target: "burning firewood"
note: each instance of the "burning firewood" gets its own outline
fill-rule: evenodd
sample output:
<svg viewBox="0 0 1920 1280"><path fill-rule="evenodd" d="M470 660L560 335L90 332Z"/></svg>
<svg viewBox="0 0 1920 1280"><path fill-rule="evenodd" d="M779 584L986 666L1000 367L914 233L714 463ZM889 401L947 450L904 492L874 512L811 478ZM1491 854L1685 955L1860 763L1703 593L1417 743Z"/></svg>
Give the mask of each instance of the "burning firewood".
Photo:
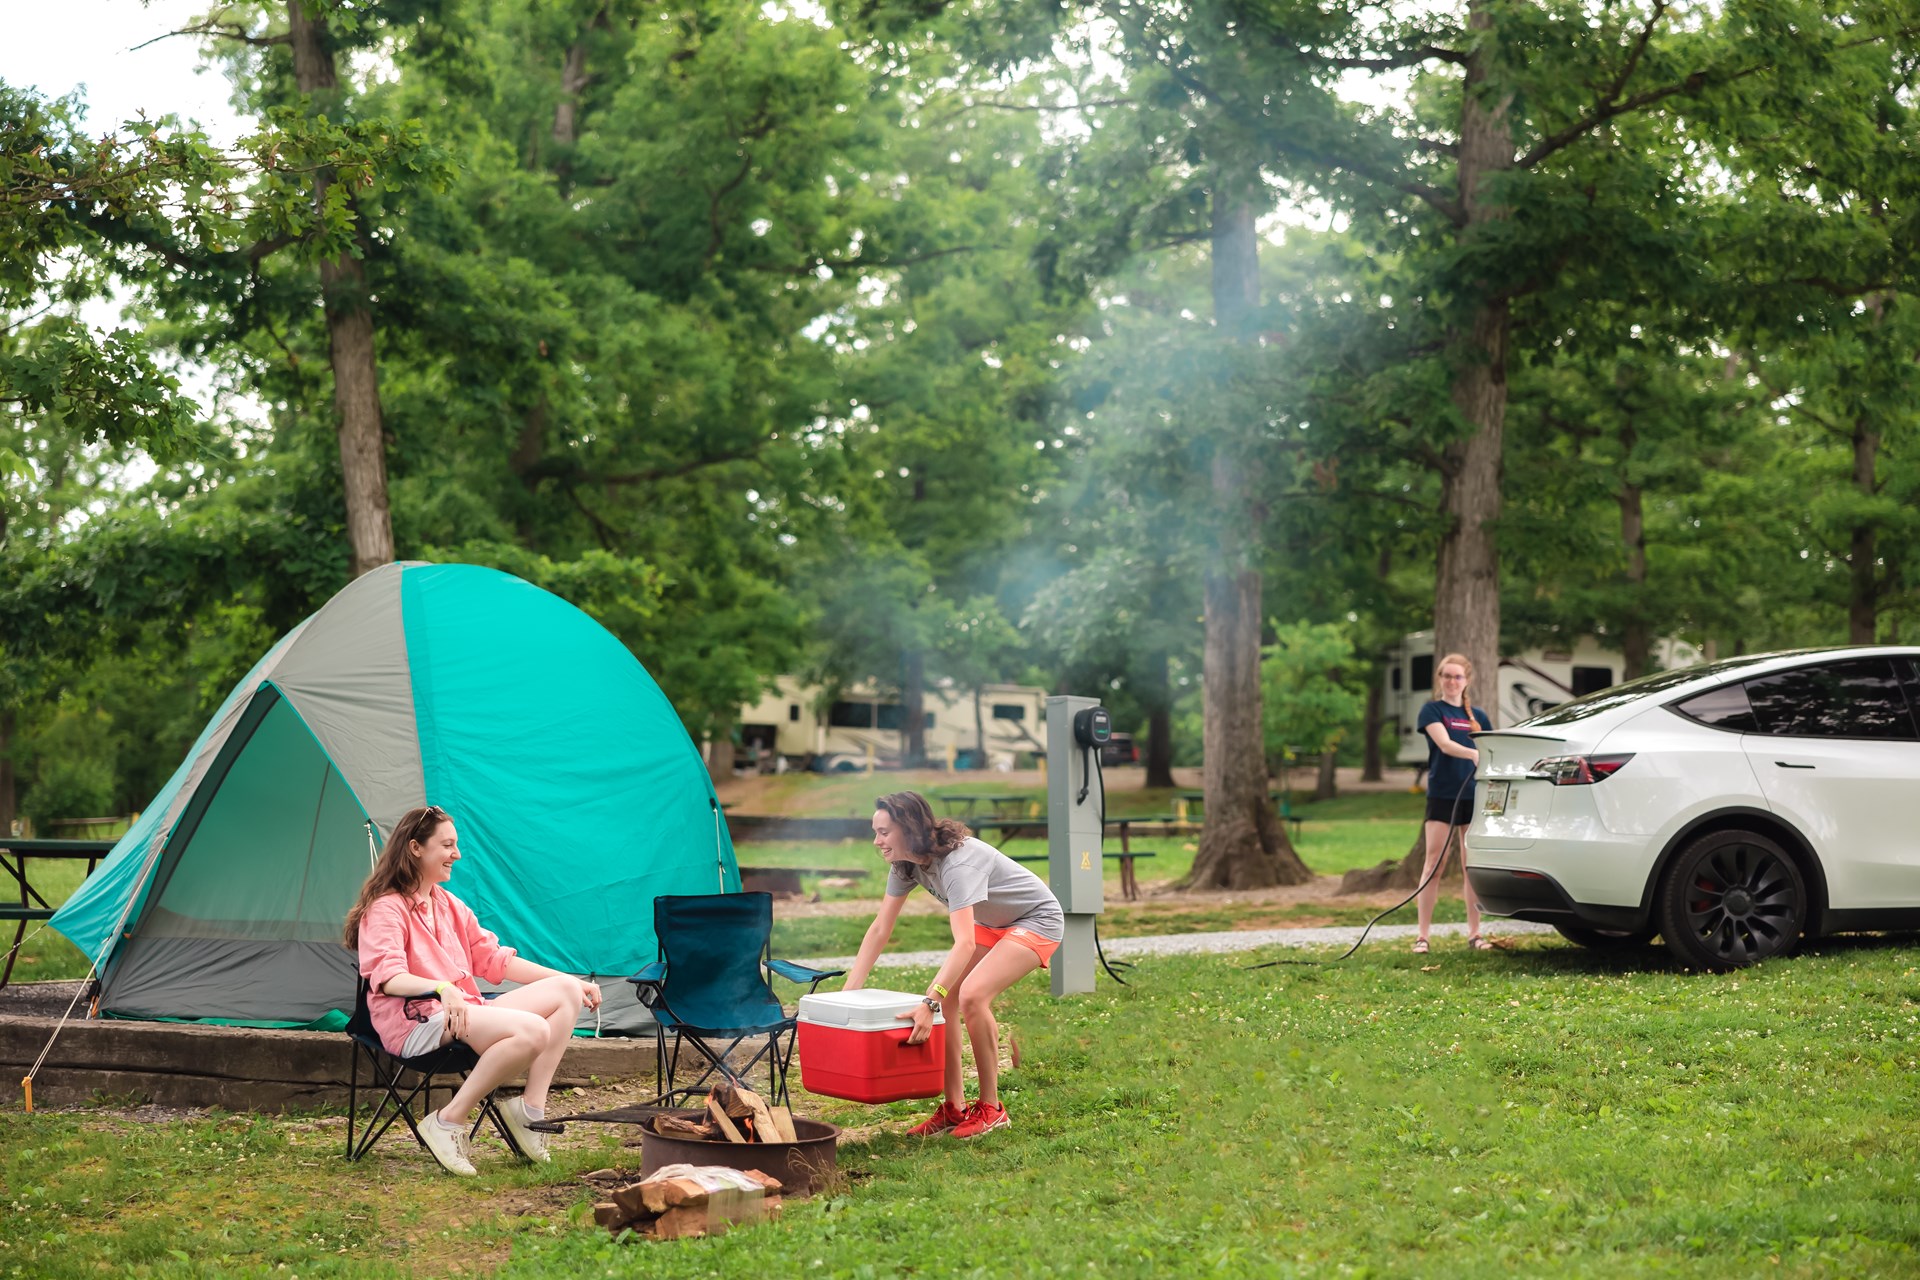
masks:
<svg viewBox="0 0 1920 1280"><path fill-rule="evenodd" d="M794 1141L789 1118L784 1128L774 1111L786 1109L771 1108L758 1094L742 1085L723 1081L715 1086L709 1095L709 1111L717 1117L724 1115L728 1121L736 1121L745 1141L765 1143Z"/></svg>
<svg viewBox="0 0 1920 1280"><path fill-rule="evenodd" d="M661 1136L689 1140L714 1140L718 1135L718 1126L714 1122L663 1113L653 1118L652 1124L654 1131Z"/></svg>
<svg viewBox="0 0 1920 1280"><path fill-rule="evenodd" d="M721 1132L729 1142L744 1143L748 1140L739 1127L735 1125L721 1101L714 1095L710 1095L707 1104L709 1113Z"/></svg>

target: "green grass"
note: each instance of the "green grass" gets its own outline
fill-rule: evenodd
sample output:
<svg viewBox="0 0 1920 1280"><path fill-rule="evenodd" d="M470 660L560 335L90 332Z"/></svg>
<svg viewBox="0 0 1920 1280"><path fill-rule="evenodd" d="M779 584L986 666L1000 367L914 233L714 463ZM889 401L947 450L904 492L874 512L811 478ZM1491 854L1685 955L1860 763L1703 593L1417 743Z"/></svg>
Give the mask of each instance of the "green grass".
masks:
<svg viewBox="0 0 1920 1280"><path fill-rule="evenodd" d="M0 1277L425 1276L466 1269L525 1280L559 1277L1096 1275L1860 1277L1920 1275L1920 1153L1904 1115L1920 1056L1920 972L1904 942L1836 939L1741 975L1707 977L1670 970L1657 947L1629 960L1598 958L1553 940L1528 940L1516 951L1477 955L1443 945L1427 959L1373 948L1342 964L1244 971L1251 956L1146 959L1129 986L1056 1002L1031 978L1004 998L1025 1055L1002 1085L1016 1126L970 1146L897 1134L924 1103L871 1108L796 1095L798 1110L864 1128L839 1154L847 1182L829 1197L789 1204L783 1221L704 1241L616 1244L588 1222L583 1170L639 1164L619 1129L576 1124L549 1169L514 1169L484 1143L479 1180L442 1177L400 1136L359 1167L339 1159L339 1120L226 1117L139 1124L117 1113L0 1114Z"/></svg>
<svg viewBox="0 0 1920 1280"><path fill-rule="evenodd" d="M61 935L45 926L45 921L27 923L27 936L18 955L12 977L13 981L44 981L82 978L86 975L89 965L82 953ZM28 862L29 882L51 905L60 906L79 886L86 877L86 863L79 861L35 859ZM10 926L0 945L12 946ZM10 886L17 895L17 886Z"/></svg>

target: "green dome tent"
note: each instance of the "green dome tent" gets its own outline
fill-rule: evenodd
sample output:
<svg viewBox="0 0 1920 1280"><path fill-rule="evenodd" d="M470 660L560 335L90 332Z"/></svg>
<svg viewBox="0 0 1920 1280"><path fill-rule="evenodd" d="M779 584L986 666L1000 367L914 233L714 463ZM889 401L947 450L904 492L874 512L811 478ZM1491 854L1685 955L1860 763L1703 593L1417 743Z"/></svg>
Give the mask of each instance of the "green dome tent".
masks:
<svg viewBox="0 0 1920 1280"><path fill-rule="evenodd" d="M356 960L341 944L341 927L383 839L406 810L431 801L457 822L462 856L449 886L489 927L531 960L570 973L620 979L656 958L651 905L655 895L738 891L735 859L704 764L670 704L633 654L575 606L510 575L474 566L398 563L364 574L281 640L235 687L165 787L51 923L97 964L103 1016L208 1020L269 1025L342 1025L355 1000ZM631 1028L646 1021L625 983L607 982L603 1026Z"/></svg>

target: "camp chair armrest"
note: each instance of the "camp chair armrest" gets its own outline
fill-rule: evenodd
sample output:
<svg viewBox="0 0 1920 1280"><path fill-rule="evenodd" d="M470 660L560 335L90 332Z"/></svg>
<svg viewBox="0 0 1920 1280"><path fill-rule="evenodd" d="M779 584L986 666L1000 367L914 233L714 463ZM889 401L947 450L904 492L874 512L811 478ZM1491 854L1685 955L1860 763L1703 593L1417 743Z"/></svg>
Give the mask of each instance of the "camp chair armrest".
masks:
<svg viewBox="0 0 1920 1280"><path fill-rule="evenodd" d="M809 984L810 990L826 979L844 975L845 969L828 970L819 970L790 961L770 958L766 962L766 967L774 974L797 984Z"/></svg>
<svg viewBox="0 0 1920 1280"><path fill-rule="evenodd" d="M626 979L635 985L637 996L643 1006L652 1009L658 1000L667 977L667 964L657 959Z"/></svg>

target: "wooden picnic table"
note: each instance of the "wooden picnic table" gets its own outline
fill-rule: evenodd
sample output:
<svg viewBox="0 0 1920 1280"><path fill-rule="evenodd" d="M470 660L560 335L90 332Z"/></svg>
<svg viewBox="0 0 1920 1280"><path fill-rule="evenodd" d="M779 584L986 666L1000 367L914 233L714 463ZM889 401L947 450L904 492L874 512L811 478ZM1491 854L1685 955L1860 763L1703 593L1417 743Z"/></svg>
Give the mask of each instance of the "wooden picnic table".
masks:
<svg viewBox="0 0 1920 1280"><path fill-rule="evenodd" d="M1138 886L1135 871L1135 861L1140 858L1150 858L1156 856L1154 851L1136 850L1135 851L1102 853L1103 860L1116 860L1120 863L1121 883L1123 898L1130 901L1138 898ZM1014 861L1024 863L1048 863L1051 855L1010 855Z"/></svg>
<svg viewBox="0 0 1920 1280"><path fill-rule="evenodd" d="M1006 818L1019 817L1031 801L1025 794L948 792L936 793L936 798L947 804L950 816L969 818L979 811L980 805L985 804L989 806L996 817Z"/></svg>
<svg viewBox="0 0 1920 1280"><path fill-rule="evenodd" d="M0 976L0 989L7 985L29 922L49 920L55 910L42 894L31 885L27 872L27 863L30 859L53 860L87 860L89 875L101 858L112 850L115 840L59 840L0 837L0 869L13 877L18 890L17 902L0 902L0 921L12 920L17 924L15 938Z"/></svg>

